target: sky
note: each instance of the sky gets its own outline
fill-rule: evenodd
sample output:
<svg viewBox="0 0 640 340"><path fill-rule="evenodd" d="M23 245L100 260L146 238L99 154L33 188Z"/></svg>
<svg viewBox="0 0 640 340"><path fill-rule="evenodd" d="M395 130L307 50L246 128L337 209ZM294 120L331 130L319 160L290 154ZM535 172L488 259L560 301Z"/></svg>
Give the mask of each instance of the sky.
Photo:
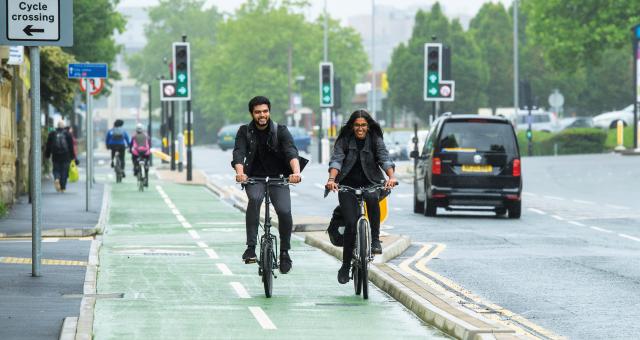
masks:
<svg viewBox="0 0 640 340"><path fill-rule="evenodd" d="M416 0L326 0L327 10L331 16L339 18L343 23L347 23L347 18L359 15L367 15L371 13L372 5L372 1L375 1L376 6L387 6L399 9L418 8L430 7L436 0L424 0L420 1ZM512 0L449 0L440 2L448 16L453 17L465 16L470 17L474 16L483 3L490 2L502 2L507 8L512 2ZM218 7L221 11L232 12L242 4L245 0L206 0L206 4ZM322 13L324 5L324 0L310 0L311 7L305 14L312 20ZM158 0L121 0L120 6L130 7L151 6L156 4Z"/></svg>

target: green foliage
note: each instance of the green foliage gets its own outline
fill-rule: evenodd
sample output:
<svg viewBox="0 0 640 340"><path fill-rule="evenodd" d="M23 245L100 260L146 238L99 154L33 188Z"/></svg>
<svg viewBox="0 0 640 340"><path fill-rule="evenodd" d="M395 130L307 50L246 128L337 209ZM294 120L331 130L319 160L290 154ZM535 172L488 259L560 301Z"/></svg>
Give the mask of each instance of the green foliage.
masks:
<svg viewBox="0 0 640 340"><path fill-rule="evenodd" d="M430 12L419 11L416 15L412 36L407 44L402 44L394 50L388 72L390 88L389 92L391 104L397 108L405 108L419 114L425 119L431 111L431 104L424 101L423 89L424 57L424 43L432 41L432 35L452 48L452 74L456 84L455 102L446 104L446 110L461 113L467 113L476 112L477 107L484 105L486 101L485 91L488 80L488 68L474 40L464 32L458 20L451 22L445 17L439 4L435 3Z"/></svg>
<svg viewBox="0 0 640 340"><path fill-rule="evenodd" d="M159 106L157 79L163 74L167 80L169 76L169 68L168 64L172 58L172 43L182 41L182 35L186 34L191 46L192 84L204 83L207 81L200 72L195 72L205 60L211 46L216 45L216 37L217 25L222 19L221 15L215 7L206 10L202 10L205 0L161 0L157 6L150 8L148 12L150 21L145 28L145 35L147 39L147 45L139 52L126 57L127 63L130 67L131 76L141 84L155 84L152 97L154 107ZM194 101L194 111L198 113L200 106L197 101Z"/></svg>
<svg viewBox="0 0 640 340"><path fill-rule="evenodd" d="M0 218L2 218L6 216L8 212L8 209L4 202L0 201Z"/></svg>
<svg viewBox="0 0 640 340"><path fill-rule="evenodd" d="M617 145L617 129L609 129L607 132L607 137L605 143L605 148L608 150L613 150ZM623 146L628 149L633 148L633 126L628 126L623 129Z"/></svg>
<svg viewBox="0 0 640 340"><path fill-rule="evenodd" d="M543 52L555 70L575 70L582 66L599 63L605 50L611 48L615 49L627 47L630 42L630 29L640 22L640 2L636 0L605 0L595 1L573 0L546 0L542 1L523 1L522 6L524 11L528 13L530 19L526 34L531 37L534 45L544 46Z"/></svg>
<svg viewBox="0 0 640 340"><path fill-rule="evenodd" d="M204 51L205 60L195 65L195 72L202 74L195 86L195 97L200 98L201 112L212 130L227 122L241 122L250 120L247 105L249 99L257 95L267 96L272 101L272 117L277 121L283 121L284 113L289 107L288 98L288 50L292 49L292 77L304 76L303 89L303 104L319 112L318 64L323 58L322 20L312 23L305 21L304 15L293 13L291 8L273 1L248 1L236 12L236 16L218 25L217 42ZM335 75L342 79L343 105L347 110L355 83L359 80L367 68L367 58L358 35L353 29L340 26L337 20L329 20L329 60L333 62ZM294 81L291 86L296 89L297 85Z"/></svg>
<svg viewBox="0 0 640 340"><path fill-rule="evenodd" d="M578 129L571 129L562 131L558 133L551 133L534 131L533 138L533 156L555 155L557 150L557 155L576 154L599 153L605 152L605 141L607 138L607 132L603 130L595 128L582 128ZM528 141L526 137L526 131L519 131L517 136L520 149L521 155L528 155Z"/></svg>
<svg viewBox="0 0 640 340"><path fill-rule="evenodd" d="M78 87L78 83L67 78L67 64L75 62L74 56L64 52L58 47L41 47L41 96L42 100L51 104L61 112L69 112L72 110L74 93Z"/></svg>

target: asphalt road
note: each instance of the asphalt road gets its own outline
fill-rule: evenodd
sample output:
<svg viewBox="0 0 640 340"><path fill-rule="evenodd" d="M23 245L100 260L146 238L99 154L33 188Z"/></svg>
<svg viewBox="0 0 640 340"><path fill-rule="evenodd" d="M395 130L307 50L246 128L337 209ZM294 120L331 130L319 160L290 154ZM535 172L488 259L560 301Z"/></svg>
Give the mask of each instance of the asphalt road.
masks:
<svg viewBox="0 0 640 340"><path fill-rule="evenodd" d="M493 303L539 326L533 330L535 334L544 335L544 330L557 335L578 339L635 339L640 333L640 311L636 308L640 303L640 219L640 157L626 157L610 154L595 155L523 158L523 174L524 186L522 219L497 218L491 213L446 212L440 208L435 219L412 213L412 186L408 179L395 189L390 199L390 215L382 230L410 236L415 245L394 262L398 264L415 254L421 244L439 244L443 248L428 264L429 269L451 280L482 302ZM311 163L304 172L304 183L292 189L294 217L304 215L328 216L337 204L337 197L322 198L322 187L327 178L326 166ZM223 152L215 148L195 148L195 167L204 170L212 179L233 185L233 171L230 166L231 152Z"/></svg>

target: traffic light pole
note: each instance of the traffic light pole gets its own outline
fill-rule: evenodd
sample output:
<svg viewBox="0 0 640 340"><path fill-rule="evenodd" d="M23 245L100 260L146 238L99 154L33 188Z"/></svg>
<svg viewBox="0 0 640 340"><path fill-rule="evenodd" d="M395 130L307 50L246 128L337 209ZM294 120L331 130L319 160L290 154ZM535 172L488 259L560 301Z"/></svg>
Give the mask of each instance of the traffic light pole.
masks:
<svg viewBox="0 0 640 340"><path fill-rule="evenodd" d="M639 119L638 112L639 108L640 92L638 89L639 84L638 73L638 63L640 63L640 25L636 25L632 30L634 34L633 45L633 67L634 87L634 91L633 95L634 99L634 114L633 137L633 144L634 150L638 150L638 117Z"/></svg>
<svg viewBox="0 0 640 340"><path fill-rule="evenodd" d="M186 144L187 148L186 152L187 166L187 181L192 181L192 148L191 150L192 142L192 121L191 104L191 100L187 100L187 129Z"/></svg>
<svg viewBox="0 0 640 340"><path fill-rule="evenodd" d="M175 154L176 150L175 139L175 106L173 100L170 104L169 126L170 128L170 158L171 156L170 163L170 167L172 171L176 171L176 165Z"/></svg>
<svg viewBox="0 0 640 340"><path fill-rule="evenodd" d="M151 102L152 96L152 83L149 83L148 86L148 131L149 144L152 145L152 100ZM150 164L148 165L152 166L153 164L153 157L150 157Z"/></svg>

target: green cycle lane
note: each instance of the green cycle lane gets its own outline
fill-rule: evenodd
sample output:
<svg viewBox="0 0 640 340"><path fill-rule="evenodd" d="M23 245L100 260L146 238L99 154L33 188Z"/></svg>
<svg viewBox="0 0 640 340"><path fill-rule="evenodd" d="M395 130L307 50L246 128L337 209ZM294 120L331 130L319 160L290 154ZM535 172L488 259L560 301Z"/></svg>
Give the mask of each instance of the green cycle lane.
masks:
<svg viewBox="0 0 640 340"><path fill-rule="evenodd" d="M283 339L332 338L349 339L353 338L384 339L397 338L444 339L449 337L423 322L393 299L372 285L368 302L353 294L353 284L339 285L336 278L339 262L322 252L303 243L301 239L294 236L290 253L294 267L288 275L279 275L274 281L273 298L266 298L256 264L246 265L240 259L245 247L244 214L223 201L202 186L155 182L144 192L138 192L133 180L127 179L124 183L113 185L108 223L99 255L100 261L97 283L98 298L95 306L94 339L244 339L273 338Z"/></svg>

